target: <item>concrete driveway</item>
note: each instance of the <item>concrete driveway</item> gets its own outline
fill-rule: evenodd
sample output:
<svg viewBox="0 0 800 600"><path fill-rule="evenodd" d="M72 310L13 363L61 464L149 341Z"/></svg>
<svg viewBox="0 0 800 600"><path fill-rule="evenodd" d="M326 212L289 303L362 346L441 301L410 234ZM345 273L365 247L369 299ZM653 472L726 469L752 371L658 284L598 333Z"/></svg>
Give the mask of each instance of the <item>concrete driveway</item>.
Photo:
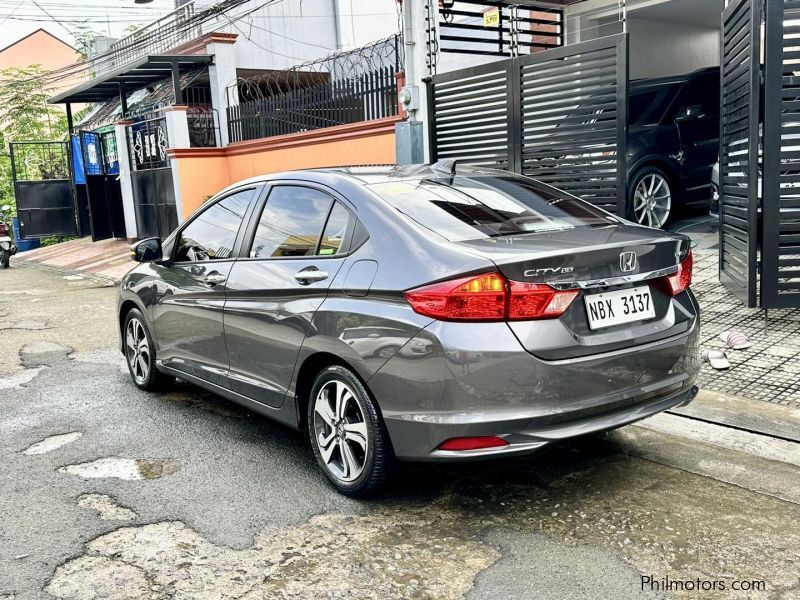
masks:
<svg viewBox="0 0 800 600"><path fill-rule="evenodd" d="M17 263L0 277L0 599L57 598L506 598L797 598L800 594L800 449L789 437L772 437L668 415L600 437L583 438L524 459L459 466L404 466L393 492L371 502L355 502L338 495L325 483L302 436L184 383L165 394L143 394L132 385L115 345L114 288Z"/></svg>

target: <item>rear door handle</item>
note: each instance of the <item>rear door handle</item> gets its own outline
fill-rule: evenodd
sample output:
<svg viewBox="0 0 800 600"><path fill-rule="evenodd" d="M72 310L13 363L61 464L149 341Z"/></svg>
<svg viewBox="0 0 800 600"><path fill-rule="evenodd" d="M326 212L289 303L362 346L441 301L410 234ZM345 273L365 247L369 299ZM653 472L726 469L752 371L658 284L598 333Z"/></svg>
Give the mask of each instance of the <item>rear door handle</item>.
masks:
<svg viewBox="0 0 800 600"><path fill-rule="evenodd" d="M225 276L217 272L212 272L207 275L204 279L204 283L208 286L213 286L224 283L226 280Z"/></svg>
<svg viewBox="0 0 800 600"><path fill-rule="evenodd" d="M328 278L328 273L314 268L309 268L297 272L294 276L297 281L302 284L308 284L314 282L322 281Z"/></svg>

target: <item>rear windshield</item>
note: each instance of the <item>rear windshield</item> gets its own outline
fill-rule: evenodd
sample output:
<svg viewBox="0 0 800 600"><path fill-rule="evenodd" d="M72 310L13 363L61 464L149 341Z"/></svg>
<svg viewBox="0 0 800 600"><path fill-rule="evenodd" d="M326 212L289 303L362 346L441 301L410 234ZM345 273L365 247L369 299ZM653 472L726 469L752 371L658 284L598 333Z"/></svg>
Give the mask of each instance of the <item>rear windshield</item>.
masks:
<svg viewBox="0 0 800 600"><path fill-rule="evenodd" d="M451 182L450 178L415 179L373 184L368 187L412 220L452 241L462 241L490 237L510 236L522 234L564 231L579 228L608 226L618 222L613 217L587 203L551 188L544 187L531 180L519 177L491 176L455 176Z"/></svg>
<svg viewBox="0 0 800 600"><path fill-rule="evenodd" d="M683 83L678 82L671 84L649 87L631 92L629 98L628 114L629 118L629 125L654 125L660 123L663 117Z"/></svg>

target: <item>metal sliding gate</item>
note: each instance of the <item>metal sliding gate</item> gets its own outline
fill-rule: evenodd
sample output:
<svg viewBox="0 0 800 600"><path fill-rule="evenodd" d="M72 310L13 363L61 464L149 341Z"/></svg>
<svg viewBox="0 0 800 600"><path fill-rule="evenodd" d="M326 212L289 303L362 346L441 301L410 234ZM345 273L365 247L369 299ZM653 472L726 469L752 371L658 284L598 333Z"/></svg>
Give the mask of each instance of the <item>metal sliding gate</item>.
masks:
<svg viewBox="0 0 800 600"><path fill-rule="evenodd" d="M800 306L800 0L732 0L723 13L721 58L722 96L720 164L720 281L750 307L773 308L792 308Z"/></svg>
<svg viewBox="0 0 800 600"><path fill-rule="evenodd" d="M760 72L760 46L761 0L733 0L724 11L722 21L721 88L722 92L720 142L720 224L719 269L721 282L751 308L757 304L758 191Z"/></svg>
<svg viewBox="0 0 800 600"><path fill-rule="evenodd" d="M627 34L620 34L460 70L434 75L428 83L431 160L450 159L522 173L565 189L611 212L626 214L627 87L628 79Z"/></svg>
<svg viewBox="0 0 800 600"><path fill-rule="evenodd" d="M166 238L178 225L176 202L170 160L167 154L168 142L166 120L163 116L154 118L141 120L127 126L127 134L130 157L133 197L138 234L139 238L154 237Z"/></svg>
<svg viewBox="0 0 800 600"><path fill-rule="evenodd" d="M765 14L766 30L765 49L763 151L763 231L761 289L761 303L764 308L787 308L800 306L800 0L768 0Z"/></svg>
<svg viewBox="0 0 800 600"><path fill-rule="evenodd" d="M20 234L22 238L69 235L77 235L76 211L72 185L70 163L71 157L69 144L65 142L12 142L10 146L11 170L18 215L20 223Z"/></svg>

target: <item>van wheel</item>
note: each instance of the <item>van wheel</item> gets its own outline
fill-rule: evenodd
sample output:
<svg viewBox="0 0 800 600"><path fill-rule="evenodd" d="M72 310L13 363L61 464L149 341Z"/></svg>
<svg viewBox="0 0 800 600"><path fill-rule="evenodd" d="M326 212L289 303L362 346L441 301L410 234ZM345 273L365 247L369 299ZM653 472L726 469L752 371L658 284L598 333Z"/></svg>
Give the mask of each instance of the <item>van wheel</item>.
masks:
<svg viewBox="0 0 800 600"><path fill-rule="evenodd" d="M340 366L331 366L324 369L318 374L312 387L308 409L308 430L312 448L318 464L329 480L342 494L354 497L362 497L374 494L386 486L394 460L387 432L374 403L361 381L347 368Z"/></svg>
<svg viewBox="0 0 800 600"><path fill-rule="evenodd" d="M628 218L644 226L656 228L661 228L668 222L673 212L673 186L668 176L660 168L653 166L648 166L637 171L632 180L629 189Z"/></svg>

